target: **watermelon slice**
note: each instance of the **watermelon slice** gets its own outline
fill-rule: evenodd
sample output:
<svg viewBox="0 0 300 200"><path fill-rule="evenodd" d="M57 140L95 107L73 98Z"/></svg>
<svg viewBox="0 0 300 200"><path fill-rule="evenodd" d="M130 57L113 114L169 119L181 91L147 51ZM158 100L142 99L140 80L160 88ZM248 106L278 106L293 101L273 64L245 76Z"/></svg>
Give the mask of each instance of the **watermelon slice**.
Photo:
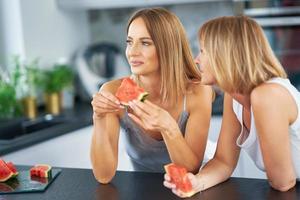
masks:
<svg viewBox="0 0 300 200"><path fill-rule="evenodd" d="M45 164L40 164L36 165L30 169L30 176L36 176L38 177L47 178L51 176L51 168L53 168L49 165Z"/></svg>
<svg viewBox="0 0 300 200"><path fill-rule="evenodd" d="M191 183L187 176L186 177L187 172L186 168L175 164L174 163L170 163L170 164L164 166L166 173L170 176L171 180L171 182L175 184L177 189L178 189L185 193L186 196L189 197L193 195L194 194Z"/></svg>
<svg viewBox="0 0 300 200"><path fill-rule="evenodd" d="M9 163L6 163L9 168L13 173L13 177L16 177L18 174L18 172L15 166L12 162L7 162Z"/></svg>
<svg viewBox="0 0 300 200"><path fill-rule="evenodd" d="M117 90L116 94L115 95L118 99L122 105L128 106L129 105L128 102L134 100L144 101L148 95L148 94L144 89L140 87L130 78L124 78L121 83L121 84Z"/></svg>
<svg viewBox="0 0 300 200"><path fill-rule="evenodd" d="M5 161L1 159L0 160L0 182L4 182L6 181L14 176L14 174L7 165Z"/></svg>

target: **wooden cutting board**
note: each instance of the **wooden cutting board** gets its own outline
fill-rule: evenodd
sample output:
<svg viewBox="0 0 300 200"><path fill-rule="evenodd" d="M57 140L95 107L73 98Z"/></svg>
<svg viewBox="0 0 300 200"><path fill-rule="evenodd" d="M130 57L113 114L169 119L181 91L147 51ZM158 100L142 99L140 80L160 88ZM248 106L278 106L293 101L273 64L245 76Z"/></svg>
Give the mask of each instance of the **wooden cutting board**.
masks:
<svg viewBox="0 0 300 200"><path fill-rule="evenodd" d="M42 192L46 190L48 186L52 183L59 174L61 171L61 169L52 169L52 176L47 178L33 177L30 176L30 174L29 170L23 171L19 171L19 173L17 177L9 179L8 181L0 183L0 194L20 193L35 192Z"/></svg>

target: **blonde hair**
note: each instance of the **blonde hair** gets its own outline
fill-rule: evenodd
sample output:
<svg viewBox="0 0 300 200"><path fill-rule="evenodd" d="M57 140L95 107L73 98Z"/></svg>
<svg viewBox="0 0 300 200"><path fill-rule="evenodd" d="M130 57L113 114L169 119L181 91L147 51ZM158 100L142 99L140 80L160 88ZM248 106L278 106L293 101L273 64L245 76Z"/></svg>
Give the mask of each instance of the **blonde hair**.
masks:
<svg viewBox="0 0 300 200"><path fill-rule="evenodd" d="M274 77L281 77L285 78L287 76L283 68L278 60L275 56L265 36L261 27L251 18L244 16L227 16L213 19L207 22L200 28L198 36L208 55L208 61L212 69L212 72L216 79L218 85L224 90L228 92L234 92L244 94L250 94L255 87L268 80Z"/></svg>
<svg viewBox="0 0 300 200"><path fill-rule="evenodd" d="M165 9L161 8L149 8L136 11L129 20L127 27L127 34L130 25L136 18L142 18L151 37L155 45L159 61L161 78L161 86L160 90L162 99L160 101L171 103L169 104L177 103L179 97L186 93L188 83L194 80L200 81L201 77L199 70L195 64L183 26L177 17L177 16Z"/></svg>

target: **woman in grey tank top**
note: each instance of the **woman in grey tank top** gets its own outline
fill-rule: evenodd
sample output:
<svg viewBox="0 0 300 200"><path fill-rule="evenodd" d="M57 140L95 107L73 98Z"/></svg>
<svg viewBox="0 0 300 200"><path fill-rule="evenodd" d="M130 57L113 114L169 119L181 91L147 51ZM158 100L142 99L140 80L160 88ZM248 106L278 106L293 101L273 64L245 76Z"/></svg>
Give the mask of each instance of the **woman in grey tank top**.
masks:
<svg viewBox="0 0 300 200"><path fill-rule="evenodd" d="M118 165L118 143L120 128L124 129L126 149L135 169L140 171L163 172L163 166L171 162L184 166L191 172L197 172L202 162L206 144L211 113L211 105L213 97L213 92L211 86L203 86L199 84L201 77L198 69L194 62L183 27L177 17L166 9L160 8L151 8L138 11L130 18L127 29L127 41L126 56L131 67L132 74L131 78L148 92L149 96L145 102L138 102L134 101L129 103L130 107L125 109L115 96L116 91L123 79L109 81L102 86L99 92L94 95L92 103L94 113L93 117L94 127L91 148L91 159L95 178L102 183L108 183L113 177Z"/></svg>

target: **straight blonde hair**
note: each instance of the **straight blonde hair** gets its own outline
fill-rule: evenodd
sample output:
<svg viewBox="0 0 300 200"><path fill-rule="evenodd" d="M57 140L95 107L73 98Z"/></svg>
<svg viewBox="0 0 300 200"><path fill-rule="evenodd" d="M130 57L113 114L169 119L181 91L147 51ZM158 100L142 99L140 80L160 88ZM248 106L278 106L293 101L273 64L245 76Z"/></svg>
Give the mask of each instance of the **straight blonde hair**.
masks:
<svg viewBox="0 0 300 200"><path fill-rule="evenodd" d="M162 99L160 100L163 102L167 102L171 104L177 103L179 97L186 93L188 83L194 81L200 81L201 79L200 71L195 64L183 26L177 16L163 8L148 8L146 9L139 10L132 15L128 22L127 29L127 34L130 25L136 18L142 18L146 25L146 27L155 45L159 61L161 78L161 85L160 90Z"/></svg>
<svg viewBox="0 0 300 200"><path fill-rule="evenodd" d="M226 16L213 19L207 22L200 28L198 36L208 55L208 61L212 69L212 72L216 79L217 85L225 91L244 94L250 94L255 87L274 77L281 77L286 78L287 76L283 68L278 60L275 56L265 36L261 27L251 18L244 16Z"/></svg>

